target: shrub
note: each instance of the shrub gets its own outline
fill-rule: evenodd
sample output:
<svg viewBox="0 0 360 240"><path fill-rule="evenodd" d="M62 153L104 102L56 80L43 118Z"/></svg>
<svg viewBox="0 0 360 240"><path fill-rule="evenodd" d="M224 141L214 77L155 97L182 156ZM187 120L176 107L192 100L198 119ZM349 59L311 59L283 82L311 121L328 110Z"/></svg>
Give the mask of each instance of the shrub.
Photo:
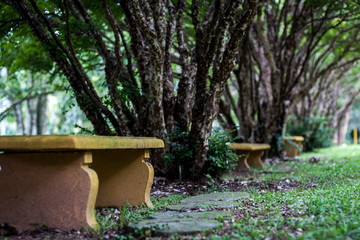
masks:
<svg viewBox="0 0 360 240"><path fill-rule="evenodd" d="M293 136L302 136L305 138L303 144L304 148L302 149L305 151L311 151L315 148L319 148L328 147L332 145L332 140L334 133L334 129L329 127L328 119L324 117L306 117L298 120L295 116L289 118L287 125L287 134Z"/></svg>
<svg viewBox="0 0 360 240"><path fill-rule="evenodd" d="M203 176L207 175L215 178L234 169L235 168L238 157L230 147L226 145L229 142L233 142L238 138L233 138L231 135L232 132L225 131L219 128L215 128L212 132L209 142L209 148L207 160L203 169ZM189 147L188 132L181 132L179 128L175 128L174 132L167 135L166 145L168 153L163 156L168 166L169 171L166 175L170 178L177 178L181 180L188 176L182 176L184 171L182 169L187 166L188 159L192 157L192 152Z"/></svg>
<svg viewBox="0 0 360 240"><path fill-rule="evenodd" d="M208 157L204 169L205 173L213 177L218 177L225 173L229 172L235 168L238 157L234 151L230 149L227 143L235 141L238 137L233 138L232 135L233 131L225 131L220 128L215 128L212 132L209 142L209 146Z"/></svg>

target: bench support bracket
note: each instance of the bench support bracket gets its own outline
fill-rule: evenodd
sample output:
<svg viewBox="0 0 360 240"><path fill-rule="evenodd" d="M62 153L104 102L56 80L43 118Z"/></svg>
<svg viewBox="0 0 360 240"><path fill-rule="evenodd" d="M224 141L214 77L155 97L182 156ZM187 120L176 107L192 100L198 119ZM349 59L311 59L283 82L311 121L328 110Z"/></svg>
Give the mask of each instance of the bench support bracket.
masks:
<svg viewBox="0 0 360 240"><path fill-rule="evenodd" d="M153 166L145 161L149 158L149 150L140 149L138 150L118 150L94 151L93 154L94 161L91 167L95 170L99 177L99 191L96 203L96 207L121 207L129 204L133 206L140 205L144 203L150 208L154 208L150 200L150 192L154 175Z"/></svg>
<svg viewBox="0 0 360 240"><path fill-rule="evenodd" d="M88 167L92 160L92 154L88 152L46 152L42 153L6 153L0 154L0 191L1 195L0 202L0 223L7 223L9 226L14 227L19 231L38 228L43 225L49 228L71 229L90 228L95 228L98 226L94 215L94 208L99 184L96 172Z"/></svg>

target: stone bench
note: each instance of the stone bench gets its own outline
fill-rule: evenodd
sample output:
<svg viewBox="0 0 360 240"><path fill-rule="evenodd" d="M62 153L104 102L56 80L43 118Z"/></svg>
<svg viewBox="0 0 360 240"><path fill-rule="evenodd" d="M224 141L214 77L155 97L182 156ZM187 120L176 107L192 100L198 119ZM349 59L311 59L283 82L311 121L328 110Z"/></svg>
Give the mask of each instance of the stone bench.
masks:
<svg viewBox="0 0 360 240"><path fill-rule="evenodd" d="M127 204L138 205L144 203L149 207L153 207L149 197L154 174L153 167L145 160L149 158L149 149L165 147L163 141L155 138L114 137L100 136L59 135L50 135L46 136L0 136L0 143L0 170L0 224L7 224L11 227L15 227L19 231L38 228L40 226L45 225L50 228L56 228L64 230L87 228L96 228L98 225L95 219L94 212L94 207L120 207Z"/></svg>
<svg viewBox="0 0 360 240"><path fill-rule="evenodd" d="M301 136L288 136L284 137L284 148L285 156L288 157L294 157L299 155L303 148L302 141L304 141L304 138ZM300 149L301 151L298 150Z"/></svg>
<svg viewBox="0 0 360 240"><path fill-rule="evenodd" d="M263 168L263 164L261 160L261 156L263 155L264 151L265 150L270 149L270 145L269 144L247 143L229 143L228 146L232 149L236 151L236 152L239 156L239 161L236 170L240 170L247 169L251 167L259 168Z"/></svg>

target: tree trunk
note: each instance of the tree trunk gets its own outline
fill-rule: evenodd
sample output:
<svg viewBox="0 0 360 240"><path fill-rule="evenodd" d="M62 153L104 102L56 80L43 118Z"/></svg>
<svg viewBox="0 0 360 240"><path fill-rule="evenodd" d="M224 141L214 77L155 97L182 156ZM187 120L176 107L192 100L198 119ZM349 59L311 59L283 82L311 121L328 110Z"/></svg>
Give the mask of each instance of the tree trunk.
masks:
<svg viewBox="0 0 360 240"><path fill-rule="evenodd" d="M350 111L347 111L345 114L345 115L344 119L340 119L338 122L337 127L338 136L337 145L341 145L344 141L346 136L347 131L350 117Z"/></svg>
<svg viewBox="0 0 360 240"><path fill-rule="evenodd" d="M47 95L42 95L44 96L39 96L36 108L37 112L36 113L36 134L39 135L44 134L46 133L47 125L47 105L48 99Z"/></svg>
<svg viewBox="0 0 360 240"><path fill-rule="evenodd" d="M17 135L24 135L25 133L24 119L22 114L21 105L22 104L18 104L14 106L14 110L13 112L15 117L16 123L16 131Z"/></svg>
<svg viewBox="0 0 360 240"><path fill-rule="evenodd" d="M39 100L40 99L35 98L33 99L28 99L26 102L27 109L27 113L26 120L27 118L26 131L27 135L31 135L36 134L37 116L37 104Z"/></svg>

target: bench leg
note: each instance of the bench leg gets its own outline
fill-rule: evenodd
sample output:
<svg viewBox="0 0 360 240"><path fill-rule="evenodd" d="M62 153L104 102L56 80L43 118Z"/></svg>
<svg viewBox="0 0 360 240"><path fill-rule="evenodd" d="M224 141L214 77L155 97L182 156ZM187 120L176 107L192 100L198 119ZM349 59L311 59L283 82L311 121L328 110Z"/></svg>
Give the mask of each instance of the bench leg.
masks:
<svg viewBox="0 0 360 240"><path fill-rule="evenodd" d="M249 152L247 151L238 150L237 149L236 154L239 156L237 164L235 171L240 171L244 170L249 169L249 165L247 163L247 161L246 161L249 156Z"/></svg>
<svg viewBox="0 0 360 240"><path fill-rule="evenodd" d="M256 151L252 151L249 153L249 157L245 160L246 164L250 167L259 168L263 168L264 166L264 165L261 160L261 156L264 154L264 150L254 150Z"/></svg>
<svg viewBox="0 0 360 240"><path fill-rule="evenodd" d="M295 157L295 156L299 155L298 150L296 147L291 144L286 140L285 139L285 144L284 148L285 156L291 158Z"/></svg>
<svg viewBox="0 0 360 240"><path fill-rule="evenodd" d="M66 230L85 228L95 228L98 226L94 215L94 208L98 187L98 179L96 174L92 169L88 168L88 164L92 161L91 153L85 152L67 152L65 153L6 153L0 154L0 223L14 227L19 231L35 229L44 225L50 228L55 228Z"/></svg>
<svg viewBox="0 0 360 240"><path fill-rule="evenodd" d="M133 206L145 203L148 207L152 208L153 206L150 200L150 193L154 175L153 166L145 161L149 156L149 150L138 150L114 150L94 151L93 156L94 160L91 166L96 172L99 178L99 191L96 203L96 207L121 207L129 204Z"/></svg>
<svg viewBox="0 0 360 240"><path fill-rule="evenodd" d="M303 150L303 146L302 142L298 142L298 145L301 150L302 152ZM298 150L297 155L300 155L301 152L299 151Z"/></svg>

